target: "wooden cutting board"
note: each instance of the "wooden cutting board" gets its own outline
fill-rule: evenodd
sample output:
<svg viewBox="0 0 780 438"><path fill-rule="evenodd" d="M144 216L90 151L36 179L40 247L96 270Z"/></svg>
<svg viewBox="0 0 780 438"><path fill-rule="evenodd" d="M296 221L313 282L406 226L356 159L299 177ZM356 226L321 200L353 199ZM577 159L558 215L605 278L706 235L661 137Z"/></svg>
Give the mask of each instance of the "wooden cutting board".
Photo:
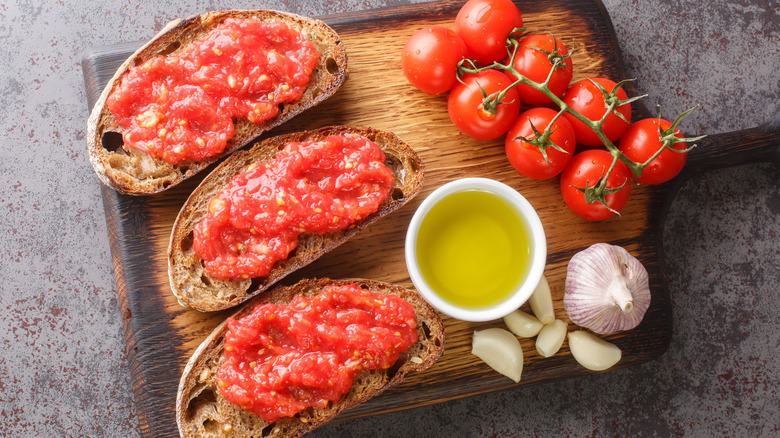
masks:
<svg viewBox="0 0 780 438"><path fill-rule="evenodd" d="M426 181L422 193L405 207L369 227L357 237L282 282L287 284L305 277L367 277L412 287L402 254L405 230L418 204L434 189L457 178L478 176L496 179L516 188L535 207L546 229L549 254L545 273L551 285L558 318L570 323L561 305L567 263L572 255L594 243L603 242L624 246L644 263L650 274L652 303L640 327L605 337L623 349L623 358L616 368L627 367L656 358L666 350L673 329L659 240L669 199L685 176L678 177L678 184L653 187L635 186L623 216L599 223L587 223L563 206L557 180L538 182L519 176L506 161L502 140L486 142L472 140L459 133L450 122L446 109L446 96L432 97L417 91L407 83L400 70L400 51L408 36L425 25L450 26L462 1L440 1L432 3L321 17L341 35L348 52L351 77L332 99L300 116L271 134L338 124L364 125L395 132L416 149L426 163ZM202 177L198 177L158 196L125 197L103 187L103 197L140 431L144 437L177 436L174 414L175 397L180 374L192 351L229 312L206 314L183 309L170 292L165 258L171 225L182 203ZM533 340L522 340L526 365L519 385L489 369L470 353L472 331L491 326L502 326L502 322L471 323L445 318L447 337L444 356L429 370L409 377L403 384L354 409L343 413L338 420L404 409L492 391L588 373L573 360L566 344L554 357L542 358L535 351ZM574 48L574 80L599 76L618 80L626 77L610 20L599 1L577 0L542 2L518 0L527 27L553 33ZM690 155L687 176L711 165L726 165L748 160L775 159L779 156L776 125L754 130L711 137ZM119 64L142 43L134 42L89 50L82 63L90 108ZM635 119L650 115L641 104L633 104Z"/></svg>

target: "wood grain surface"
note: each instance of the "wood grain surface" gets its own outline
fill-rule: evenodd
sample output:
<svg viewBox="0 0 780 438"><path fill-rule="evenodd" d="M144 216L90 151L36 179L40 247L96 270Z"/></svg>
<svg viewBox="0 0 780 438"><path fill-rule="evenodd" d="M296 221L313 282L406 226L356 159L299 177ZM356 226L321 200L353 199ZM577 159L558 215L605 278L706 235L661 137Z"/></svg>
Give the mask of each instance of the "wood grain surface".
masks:
<svg viewBox="0 0 780 438"><path fill-rule="evenodd" d="M561 304L567 262L572 255L594 243L605 242L623 246L642 261L650 275L652 303L641 325L635 329L605 337L623 349L623 358L616 369L652 360L664 352L671 338L672 324L669 295L665 284L659 238L668 201L682 182L655 187L633 185L631 198L621 217L589 224L564 207L556 180L538 182L519 176L506 161L502 140L486 142L472 140L457 132L446 112L446 96L432 97L417 91L407 83L399 68L401 47L413 32L426 25L450 26L462 2L441 1L433 3L322 17L341 35L349 56L350 79L334 97L268 135L338 124L364 125L394 132L416 149L426 164L426 181L422 193L403 208L385 218L324 257L281 282L287 284L306 277L365 277L412 287L403 258L403 241L407 226L418 204L434 189L457 178L477 176L497 179L519 190L537 210L547 232L548 260L545 272L552 289L557 317L570 324ZM189 193L202 178L198 177L162 194L148 197L122 196L104 187L103 196L140 430L145 437L177 436L174 414L175 395L181 372L192 351L230 311L209 314L183 309L170 292L167 275L166 253L172 222ZM552 358L540 358L531 340L522 340L525 359L523 378L518 385L489 369L470 353L473 330L502 325L501 321L470 323L444 318L447 334L444 356L430 370L411 376L399 386L366 403L339 416L340 420L402 409L587 373L570 355L567 344ZM626 77L611 24L602 5L598 1L572 0L552 2L517 1L529 29L551 32L573 47L574 80L599 76L618 80ZM691 155L687 176L709 166L780 158L776 123L758 129L708 138ZM134 42L89 50L82 63L90 108L117 66L141 43ZM635 119L650 115L641 103L633 105Z"/></svg>

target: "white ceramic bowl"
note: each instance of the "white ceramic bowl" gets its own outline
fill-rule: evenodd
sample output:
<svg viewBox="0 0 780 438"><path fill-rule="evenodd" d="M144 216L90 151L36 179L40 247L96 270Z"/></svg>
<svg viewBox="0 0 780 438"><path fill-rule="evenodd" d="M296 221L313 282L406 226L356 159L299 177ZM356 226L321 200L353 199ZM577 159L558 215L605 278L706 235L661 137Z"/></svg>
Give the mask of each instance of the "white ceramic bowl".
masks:
<svg viewBox="0 0 780 438"><path fill-rule="evenodd" d="M423 201L416 211L410 223L405 239L405 258L410 277L416 288L429 303L443 313L457 319L468 321L487 321L500 318L512 312L526 302L538 284L543 274L547 252L545 234L540 219L528 201L514 189L495 180L483 178L465 178L450 182L438 188ZM421 273L417 252L418 235L422 222L433 206L454 193L468 190L483 190L499 196L508 202L516 213L528 225L531 242L528 242L531 253L530 267L525 278L513 292L502 301L488 307L470 308L460 306L446 300L430 286Z"/></svg>

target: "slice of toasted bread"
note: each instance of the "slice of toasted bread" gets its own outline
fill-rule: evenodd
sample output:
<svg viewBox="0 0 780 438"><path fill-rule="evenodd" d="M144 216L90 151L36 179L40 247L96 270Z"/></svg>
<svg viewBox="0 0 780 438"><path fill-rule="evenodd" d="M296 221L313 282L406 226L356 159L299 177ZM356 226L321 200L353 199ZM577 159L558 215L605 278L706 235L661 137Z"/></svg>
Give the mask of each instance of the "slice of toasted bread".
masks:
<svg viewBox="0 0 780 438"><path fill-rule="evenodd" d="M240 151L227 159L211 172L193 192L182 207L174 223L169 244L168 257L169 277L172 291L182 305L205 311L215 311L234 306L265 290L288 274L310 263L345 241L376 220L401 207L421 190L424 177L424 167L422 161L413 149L393 133L362 127L334 126L315 130L282 135L264 140L248 150ZM347 229L321 235L309 233L300 236L297 248L285 259L277 262L267 276L254 279L222 279L211 276L206 270L201 259L193 249L193 228L206 215L210 200L237 174L241 173L252 163L273 160L276 154L290 142L310 141L347 133L358 134L371 139L382 149L386 156L385 164L393 171L395 182L388 195L376 212L355 223Z"/></svg>
<svg viewBox="0 0 780 438"><path fill-rule="evenodd" d="M326 423L343 410L357 405L402 381L408 373L429 368L443 353L445 334L441 320L431 306L416 292L388 283L362 279L331 280L327 279L307 279L291 286L277 287L251 301L232 317L237 318L250 313L258 305L264 303L285 304L297 295L312 296L331 284L344 285L353 283L372 292L398 295L415 308L417 323L418 341L411 345L391 368L383 370L366 370L357 375L351 388L339 401L324 409L309 408L292 417L285 417L269 423L231 403L219 394L215 376L223 360L223 346L227 325L222 322L196 350L186 366L179 386L176 405L176 417L181 437L298 437Z"/></svg>
<svg viewBox="0 0 780 438"><path fill-rule="evenodd" d="M301 112L318 104L334 94L341 86L348 76L346 52L337 33L322 21L287 13L267 10L231 10L213 12L173 21L123 63L109 82L94 106L88 120L88 151L91 162L101 182L121 193L136 195L143 195L157 193L173 186L202 170L212 163L246 145L261 134L285 122ZM310 78L309 85L300 100L284 104L277 116L258 124L242 119L236 120L234 135L228 142L223 152L200 161L184 160L176 165L172 165L143 151L124 145L121 134L121 129L106 103L109 94L120 84L122 76L133 66L139 65L152 57L182 52L195 39L205 36L208 32L223 22L227 18L251 18L261 21L283 22L299 32L314 45L319 54L318 63Z"/></svg>

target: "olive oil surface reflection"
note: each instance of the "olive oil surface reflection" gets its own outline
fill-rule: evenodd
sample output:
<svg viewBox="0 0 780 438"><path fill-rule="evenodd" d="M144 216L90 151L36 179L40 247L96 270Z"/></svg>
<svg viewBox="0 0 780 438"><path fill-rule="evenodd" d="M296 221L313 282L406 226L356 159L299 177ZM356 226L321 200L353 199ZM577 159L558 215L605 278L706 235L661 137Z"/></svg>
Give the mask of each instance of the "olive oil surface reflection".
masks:
<svg viewBox="0 0 780 438"><path fill-rule="evenodd" d="M530 270L533 244L529 226L512 205L501 197L484 190L465 190L448 195L432 207L421 223L417 238L416 253L421 275L430 288L444 300L458 307L478 310L503 302L520 286Z"/></svg>

